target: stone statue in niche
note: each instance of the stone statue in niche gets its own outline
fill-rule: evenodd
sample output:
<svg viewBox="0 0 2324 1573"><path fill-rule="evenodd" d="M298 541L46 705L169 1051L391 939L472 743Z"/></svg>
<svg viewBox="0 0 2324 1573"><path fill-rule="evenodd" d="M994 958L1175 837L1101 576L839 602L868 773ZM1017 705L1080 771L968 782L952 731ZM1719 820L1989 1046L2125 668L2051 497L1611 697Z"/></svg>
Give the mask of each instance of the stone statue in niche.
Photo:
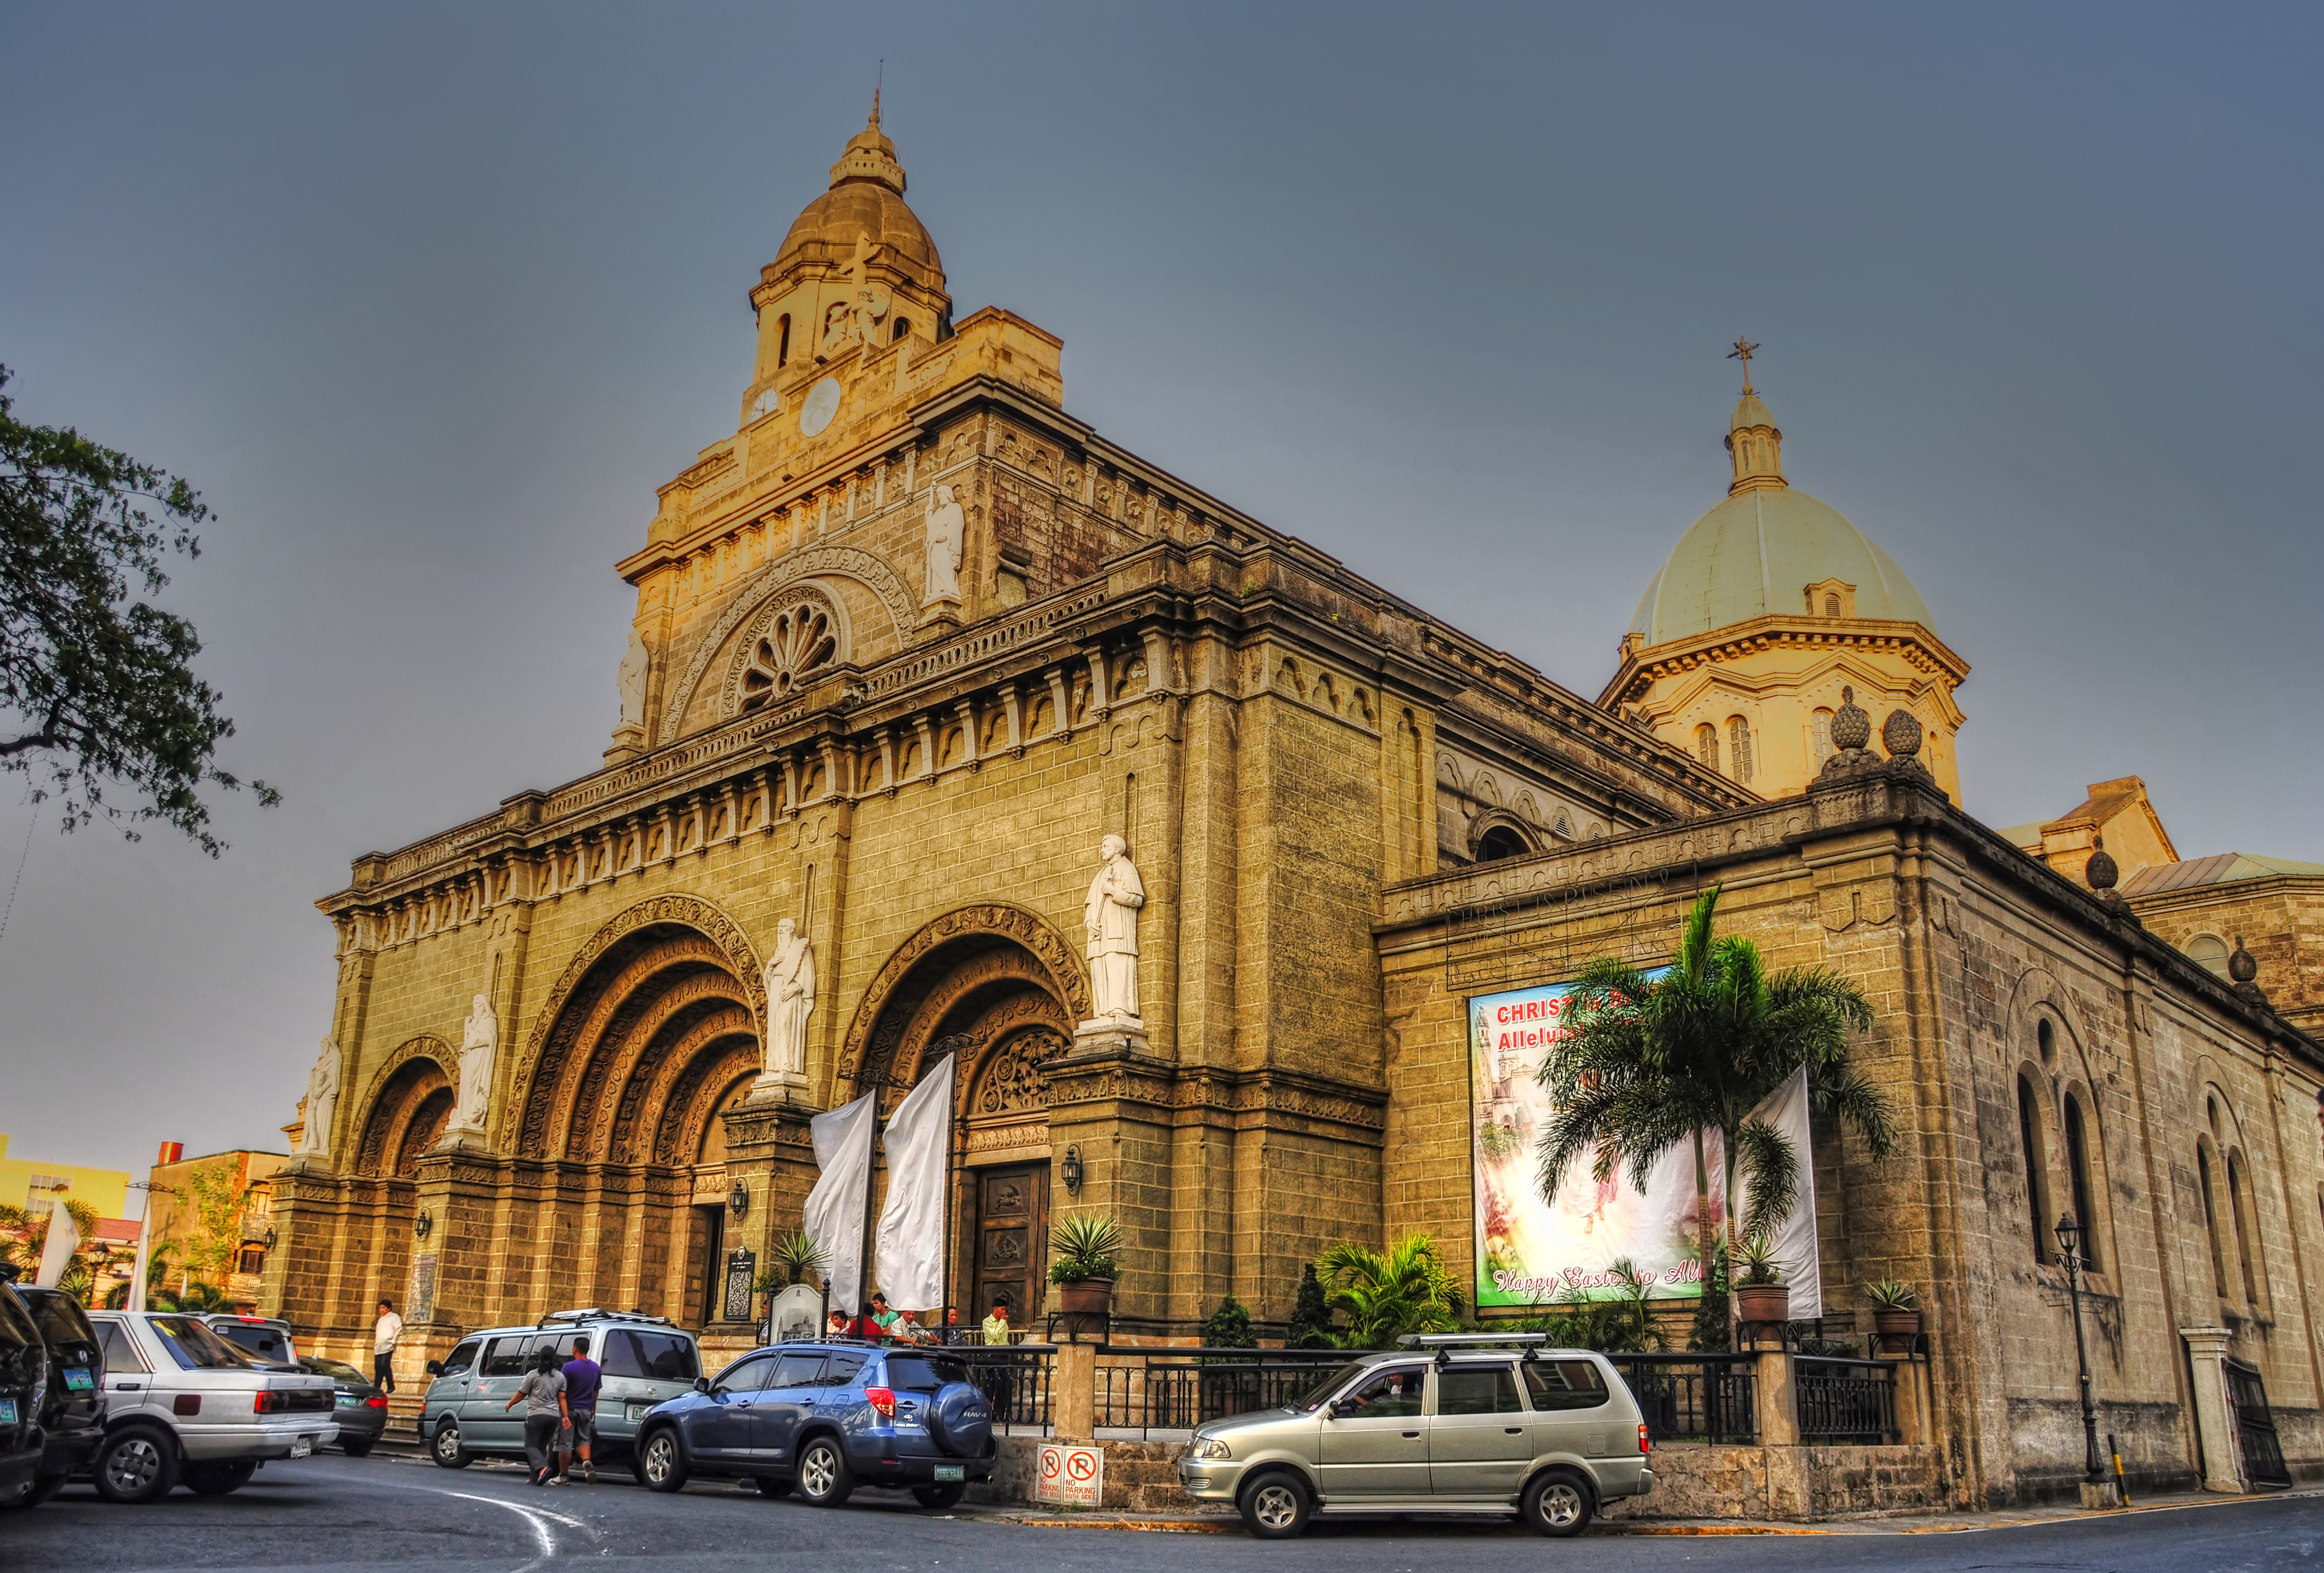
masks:
<svg viewBox="0 0 2324 1573"><path fill-rule="evenodd" d="M807 1026L815 1003L815 956L810 941L798 931L795 922L787 916L779 922L777 944L763 973L767 1005L767 1035L760 1085L806 1086Z"/></svg>
<svg viewBox="0 0 2324 1573"><path fill-rule="evenodd" d="M342 1053L334 1037L326 1035L321 1041L319 1053L309 1077L302 1128L297 1151L302 1155L327 1154L343 1069Z"/></svg>
<svg viewBox="0 0 2324 1573"><path fill-rule="evenodd" d="M650 652L641 633L633 629L632 638L617 669L617 685L620 701L620 725L625 728L632 727L642 728L645 715L646 686L650 665Z"/></svg>
<svg viewBox="0 0 2324 1573"><path fill-rule="evenodd" d="M966 517L950 485L934 486L927 510L927 566L923 605L962 599L956 574L963 560Z"/></svg>
<svg viewBox="0 0 2324 1573"><path fill-rule="evenodd" d="M471 1011L464 1022L457 1098L448 1127L459 1130L482 1131L485 1127L498 1044L497 1019L485 993L473 995Z"/></svg>
<svg viewBox="0 0 2324 1573"><path fill-rule="evenodd" d="M1121 836L1108 834L1101 846L1102 865L1089 889L1084 915L1093 994L1093 1021L1103 1024L1141 1025L1137 983L1139 911L1145 903L1144 887Z"/></svg>

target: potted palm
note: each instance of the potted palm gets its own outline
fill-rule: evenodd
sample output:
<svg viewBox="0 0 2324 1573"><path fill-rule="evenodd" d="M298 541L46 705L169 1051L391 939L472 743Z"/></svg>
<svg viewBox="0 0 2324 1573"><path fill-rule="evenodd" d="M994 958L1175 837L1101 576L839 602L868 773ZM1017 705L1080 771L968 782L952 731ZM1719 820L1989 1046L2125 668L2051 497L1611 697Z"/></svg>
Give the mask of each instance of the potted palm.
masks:
<svg viewBox="0 0 2324 1573"><path fill-rule="evenodd" d="M1916 1293L1910 1285L1889 1277L1866 1285L1866 1292L1873 1308L1876 1332L1883 1337L1914 1337L1921 1331L1922 1315Z"/></svg>
<svg viewBox="0 0 2324 1573"><path fill-rule="evenodd" d="M1109 1312L1122 1238L1118 1222L1103 1214L1080 1214L1064 1218L1050 1230L1049 1242L1056 1255L1048 1277L1059 1289L1060 1309L1068 1313L1102 1315Z"/></svg>
<svg viewBox="0 0 2324 1573"><path fill-rule="evenodd" d="M1772 1244L1766 1231L1754 1230L1740 1239L1738 1251L1743 1269L1733 1288L1738 1318L1742 1322L1783 1322L1788 1320L1790 1290L1781 1283L1780 1267L1772 1256Z"/></svg>

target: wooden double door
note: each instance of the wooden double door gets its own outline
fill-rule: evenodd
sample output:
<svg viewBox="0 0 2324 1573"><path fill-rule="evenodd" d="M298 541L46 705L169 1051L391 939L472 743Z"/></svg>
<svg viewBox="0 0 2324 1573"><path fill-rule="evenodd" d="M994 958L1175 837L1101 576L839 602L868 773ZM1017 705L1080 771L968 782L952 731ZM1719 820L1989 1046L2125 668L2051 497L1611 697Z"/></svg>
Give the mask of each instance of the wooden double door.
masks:
<svg viewBox="0 0 2324 1573"><path fill-rule="evenodd" d="M1048 1225L1049 1163L1040 1162L972 1170L976 1224L973 1238L973 1296L962 1310L962 1323L973 1327L990 1313L996 1300L1006 1305L1011 1329L1033 1330L1043 1304Z"/></svg>

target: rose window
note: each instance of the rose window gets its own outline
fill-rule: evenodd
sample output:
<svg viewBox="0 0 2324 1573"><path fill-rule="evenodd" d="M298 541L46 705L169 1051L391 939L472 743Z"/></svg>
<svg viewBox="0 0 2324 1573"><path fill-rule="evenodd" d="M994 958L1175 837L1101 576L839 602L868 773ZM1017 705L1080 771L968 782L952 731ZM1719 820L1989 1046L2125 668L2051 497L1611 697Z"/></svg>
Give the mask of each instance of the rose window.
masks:
<svg viewBox="0 0 2324 1573"><path fill-rule="evenodd" d="M758 639L742 676L741 709L748 711L788 699L812 673L829 663L838 644L831 610L818 602L804 600L779 612Z"/></svg>

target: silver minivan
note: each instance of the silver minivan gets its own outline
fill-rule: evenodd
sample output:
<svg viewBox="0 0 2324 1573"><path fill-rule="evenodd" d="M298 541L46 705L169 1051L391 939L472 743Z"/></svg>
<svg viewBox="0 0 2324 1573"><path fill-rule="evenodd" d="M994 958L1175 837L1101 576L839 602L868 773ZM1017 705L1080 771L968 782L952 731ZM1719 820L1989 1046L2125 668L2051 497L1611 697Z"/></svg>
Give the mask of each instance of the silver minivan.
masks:
<svg viewBox="0 0 2324 1573"><path fill-rule="evenodd" d="M523 1413L507 1407L540 1349L549 1348L567 1358L576 1337L586 1336L603 1374L592 1455L601 1464L632 1457L639 1423L653 1405L690 1392L702 1369L696 1338L660 1316L586 1310L556 1312L532 1326L496 1329L468 1334L440 1361L431 1361L420 1426L435 1463L448 1468L463 1467L479 1456L523 1458Z"/></svg>
<svg viewBox="0 0 2324 1573"><path fill-rule="evenodd" d="M1654 1484L1644 1417L1621 1376L1603 1356L1591 1351L1544 1349L1536 1335L1425 1335L1404 1339L1398 1351L1357 1356L1289 1406L1212 1421L1197 1429L1178 1463L1182 1486L1196 1499L1235 1503L1254 1535L1276 1539L1300 1533L1314 1513L1515 1513L1545 1535L1578 1535L1605 1501L1646 1494Z"/></svg>

